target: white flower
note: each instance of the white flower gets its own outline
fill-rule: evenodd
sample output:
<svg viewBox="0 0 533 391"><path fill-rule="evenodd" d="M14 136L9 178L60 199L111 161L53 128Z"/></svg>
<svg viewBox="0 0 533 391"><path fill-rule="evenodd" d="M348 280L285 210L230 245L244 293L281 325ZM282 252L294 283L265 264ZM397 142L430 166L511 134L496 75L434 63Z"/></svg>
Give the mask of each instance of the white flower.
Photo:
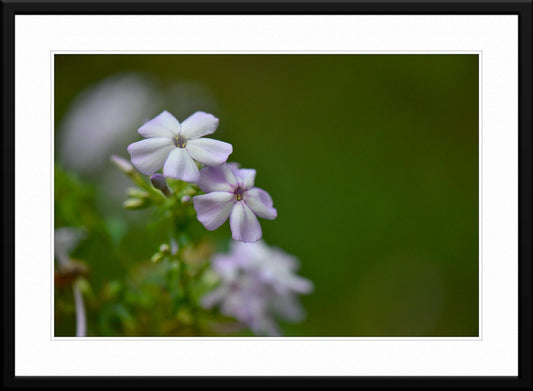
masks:
<svg viewBox="0 0 533 391"><path fill-rule="evenodd" d="M141 172L146 175L152 175L162 167L164 176L195 183L199 178L199 170L194 160L208 166L217 166L225 162L232 151L232 145L218 140L201 137L215 132L218 126L219 120L211 114L199 111L191 115L180 124L176 118L166 110L146 123L138 129L139 134L147 139L130 144L128 148L133 165Z"/></svg>

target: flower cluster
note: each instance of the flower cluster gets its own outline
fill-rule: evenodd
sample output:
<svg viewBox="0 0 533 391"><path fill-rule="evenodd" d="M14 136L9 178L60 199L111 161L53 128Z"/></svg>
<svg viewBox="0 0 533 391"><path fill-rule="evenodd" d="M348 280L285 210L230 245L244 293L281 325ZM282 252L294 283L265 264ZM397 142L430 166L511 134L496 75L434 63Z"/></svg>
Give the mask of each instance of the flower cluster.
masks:
<svg viewBox="0 0 533 391"><path fill-rule="evenodd" d="M211 308L218 306L224 315L234 317L242 323L248 326L254 333L275 336L280 334L275 321L276 317L289 321L300 321L304 315L297 299L297 294L309 294L313 289L313 284L308 280L295 274L298 267L298 260L280 249L268 246L262 240L254 243L233 242L230 253L217 255L212 259L213 266L220 279L221 283L215 290L203 297L202 303L205 308Z"/></svg>
<svg viewBox="0 0 533 391"><path fill-rule="evenodd" d="M145 175L152 175L163 167L163 176L199 185L197 186L207 194L196 196L193 200L198 219L208 230L215 230L229 218L233 239L245 242L255 242L262 237L261 227L256 216L272 220L278 216L270 196L266 191L254 187L256 171L252 169L242 169L235 163L226 163L228 157L233 151L232 145L221 141L202 137L214 133L218 126L219 120L211 114L197 111L181 123L169 112L164 111L138 129L139 134L146 139L128 145L132 164ZM164 179L157 177L156 182L161 184ZM204 166L200 171L199 164Z"/></svg>
<svg viewBox="0 0 533 391"><path fill-rule="evenodd" d="M150 221L142 220L146 227L132 226L119 216L105 217L97 204L98 199L93 187L59 165L55 166L56 226L54 237L55 268L54 273L54 298L57 319L75 318L75 336L117 335L134 336L209 336L240 332L274 336L280 335L279 321L295 322L303 319L304 313L298 299L300 294L310 293L313 289L311 281L297 275L298 260L279 249L265 244L259 218L271 220L278 218L269 192L255 186L257 171L227 160L233 152L232 144L211 138L218 128L219 118L199 110L180 122L166 110L146 122L141 122L161 101L149 84L135 78L108 80L80 100L65 123L77 129L66 138L62 163L85 173L97 172L105 162L90 156L108 155L131 134L133 123L141 137L127 147L129 159L111 154L110 161L129 181L123 206L126 210L151 210ZM207 233L221 227L227 220L231 229L231 252L214 255L223 242L210 240ZM104 125L88 143L79 143L79 136L94 113L103 113ZM132 258L115 278L107 274L103 284L93 283L98 271L106 273L108 261ZM69 335L70 322L53 331L62 335ZM131 240L143 239L130 248ZM113 196L110 185L106 189L109 196ZM84 238L86 245L77 247ZM124 114L115 119L115 112ZM106 186L116 182L106 180Z"/></svg>

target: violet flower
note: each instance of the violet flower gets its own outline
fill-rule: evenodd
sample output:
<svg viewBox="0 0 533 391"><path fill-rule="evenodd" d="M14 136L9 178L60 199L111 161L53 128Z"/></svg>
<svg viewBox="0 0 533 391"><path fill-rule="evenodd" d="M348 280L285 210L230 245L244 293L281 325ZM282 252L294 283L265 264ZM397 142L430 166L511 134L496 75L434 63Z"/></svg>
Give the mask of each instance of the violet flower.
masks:
<svg viewBox="0 0 533 391"><path fill-rule="evenodd" d="M198 220L209 230L214 230L221 226L229 217L233 240L246 242L254 242L260 239L262 235L261 227L256 216L271 220L277 218L277 212L273 205L273 201L267 192L254 186L256 171L252 169L240 169L233 163L231 164L224 164L217 167L206 167L201 170L198 185L207 194L196 196L193 200Z"/></svg>
<svg viewBox="0 0 533 391"><path fill-rule="evenodd" d="M218 126L219 120L211 114L199 111L191 115L180 124L176 118L166 110L137 129L139 134L147 139L130 144L128 148L133 165L141 172L146 175L152 175L163 166L163 176L190 182L196 182L199 177L199 171L195 161L208 166L216 166L224 163L232 152L231 144L208 138L200 138L203 136L214 133Z"/></svg>
<svg viewBox="0 0 533 391"><path fill-rule="evenodd" d="M262 240L254 243L233 242L230 253L226 255L222 254L215 255L212 261L214 270L219 276L221 283L215 290L202 298L202 305L207 308L219 307L222 314L233 317L249 327L254 333L275 336L281 334L275 322L277 317L288 321L299 321L304 317L304 313L297 299L297 294L309 294L313 289L312 282L295 274L298 264L298 260L280 249L267 246Z"/></svg>

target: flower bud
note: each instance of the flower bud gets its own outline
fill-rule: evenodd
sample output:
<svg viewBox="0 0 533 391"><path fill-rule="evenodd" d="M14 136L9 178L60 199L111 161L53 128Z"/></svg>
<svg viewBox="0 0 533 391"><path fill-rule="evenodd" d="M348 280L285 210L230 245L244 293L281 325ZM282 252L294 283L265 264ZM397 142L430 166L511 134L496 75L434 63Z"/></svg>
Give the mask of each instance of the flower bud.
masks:
<svg viewBox="0 0 533 391"><path fill-rule="evenodd" d="M191 197L188 195L184 195L181 199L181 203L183 204L187 204L191 202Z"/></svg>
<svg viewBox="0 0 533 391"><path fill-rule="evenodd" d="M150 179L152 184L154 188L160 190L165 196L170 197L171 193L170 189L168 188L167 183L165 177L161 174L153 174Z"/></svg>
<svg viewBox="0 0 533 391"><path fill-rule="evenodd" d="M161 174L157 173L157 174L152 175L150 179L153 186L155 188L159 190L162 190L167 187L167 183L165 177Z"/></svg>
<svg viewBox="0 0 533 391"><path fill-rule="evenodd" d="M151 262L156 263L160 261L164 258L164 254L163 254L160 252L156 252L151 258Z"/></svg>
<svg viewBox="0 0 533 391"><path fill-rule="evenodd" d="M138 198L143 199L151 197L149 196L151 195L147 192L138 188L132 187L127 189L127 195L132 198Z"/></svg>
<svg viewBox="0 0 533 391"><path fill-rule="evenodd" d="M116 155L112 155L110 158L111 162L115 164L117 168L127 175L129 175L134 172L134 168L132 164L128 161L125 159L121 157Z"/></svg>
<svg viewBox="0 0 533 391"><path fill-rule="evenodd" d="M168 244L165 243L160 245L160 252L166 254L170 253L170 248Z"/></svg>
<svg viewBox="0 0 533 391"><path fill-rule="evenodd" d="M124 208L129 209L140 209L148 205L145 199L133 198L131 198L126 200L123 204Z"/></svg>
<svg viewBox="0 0 533 391"><path fill-rule="evenodd" d="M179 247L177 241L173 238L171 238L170 241L170 252L172 255L176 255L178 251Z"/></svg>

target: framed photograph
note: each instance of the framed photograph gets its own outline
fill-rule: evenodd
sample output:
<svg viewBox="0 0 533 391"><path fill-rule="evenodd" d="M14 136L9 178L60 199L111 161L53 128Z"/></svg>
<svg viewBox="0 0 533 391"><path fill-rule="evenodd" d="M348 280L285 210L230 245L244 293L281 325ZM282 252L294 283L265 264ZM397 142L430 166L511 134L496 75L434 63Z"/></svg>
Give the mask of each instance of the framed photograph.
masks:
<svg viewBox="0 0 533 391"><path fill-rule="evenodd" d="M167 3L3 3L4 125L4 239L4 314L5 370L8 385L107 385L111 379L156 386L287 384L430 386L438 384L531 387L531 2L423 3L189 3L176 1Z"/></svg>

